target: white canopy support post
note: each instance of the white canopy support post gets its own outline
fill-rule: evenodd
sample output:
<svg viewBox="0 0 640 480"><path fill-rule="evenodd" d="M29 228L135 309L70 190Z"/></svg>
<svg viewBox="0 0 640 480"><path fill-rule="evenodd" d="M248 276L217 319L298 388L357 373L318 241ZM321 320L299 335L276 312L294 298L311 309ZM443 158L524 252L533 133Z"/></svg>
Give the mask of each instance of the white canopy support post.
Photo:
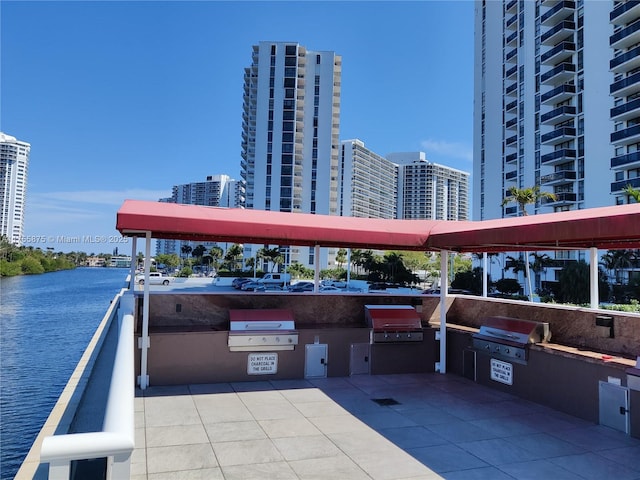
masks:
<svg viewBox="0 0 640 480"><path fill-rule="evenodd" d="M135 279L137 267L137 259L135 253L137 245L137 237L133 236L132 239L132 248L131 252L130 271L130 279L129 289L132 293L135 288Z"/></svg>
<svg viewBox="0 0 640 480"><path fill-rule="evenodd" d="M146 389L149 384L149 378L147 372L147 359L149 344L149 286L150 282L151 232L147 231L145 237L145 242L144 276L143 309L143 320L141 336L139 346L141 350L141 365L139 383L141 390Z"/></svg>
<svg viewBox="0 0 640 480"><path fill-rule="evenodd" d="M482 270L483 274L482 291L482 295L483 297L487 297L488 293L488 273L487 269L488 265L488 257L487 252L483 252L483 260L482 258L483 263Z"/></svg>
<svg viewBox="0 0 640 480"><path fill-rule="evenodd" d="M599 294L598 271L598 250L595 246L590 249L590 300L591 308L595 309L599 308Z"/></svg>
<svg viewBox="0 0 640 480"><path fill-rule="evenodd" d="M441 270L440 295L440 329L436 338L440 340L440 361L436 363L436 371L443 374L446 374L446 355L447 351L446 346L446 313L447 309L448 273L448 251L444 250L440 250L441 259L440 266Z"/></svg>
<svg viewBox="0 0 640 480"><path fill-rule="evenodd" d="M530 267L529 260L529 252L525 250L524 255L524 261L526 281L526 285L528 290L528 297L529 301L533 302L533 292L532 287Z"/></svg>
<svg viewBox="0 0 640 480"><path fill-rule="evenodd" d="M136 289L136 272L137 268L136 249L136 243L137 237L131 237L131 262L129 262L129 267L131 279L129 282L129 291L132 292Z"/></svg>
<svg viewBox="0 0 640 480"><path fill-rule="evenodd" d="M318 293L319 289L319 285L320 265L320 246L315 244L314 251L314 292Z"/></svg>
<svg viewBox="0 0 640 480"><path fill-rule="evenodd" d="M351 248L348 248L347 251L347 288L348 288L350 283L351 265Z"/></svg>

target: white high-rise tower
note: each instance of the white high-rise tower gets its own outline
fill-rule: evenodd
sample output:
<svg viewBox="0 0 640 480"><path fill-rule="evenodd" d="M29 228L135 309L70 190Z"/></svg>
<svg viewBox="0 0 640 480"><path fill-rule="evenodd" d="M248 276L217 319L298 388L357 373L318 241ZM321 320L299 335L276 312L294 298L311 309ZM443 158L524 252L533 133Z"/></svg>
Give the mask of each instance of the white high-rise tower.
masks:
<svg viewBox="0 0 640 480"><path fill-rule="evenodd" d="M339 130L341 65L341 57L332 52L311 51L294 42L261 42L253 48L251 67L245 68L241 175L246 182L246 208L266 210L337 215ZM296 248L290 252L285 249L288 264L294 260L311 267L315 263L314 248ZM332 263L332 252L323 251L320 266L325 268ZM254 256L259 246L245 246L245 256Z"/></svg>
<svg viewBox="0 0 640 480"><path fill-rule="evenodd" d="M30 151L30 144L19 140L0 131L0 235L6 237L8 241L20 247L23 243L24 219L28 166Z"/></svg>

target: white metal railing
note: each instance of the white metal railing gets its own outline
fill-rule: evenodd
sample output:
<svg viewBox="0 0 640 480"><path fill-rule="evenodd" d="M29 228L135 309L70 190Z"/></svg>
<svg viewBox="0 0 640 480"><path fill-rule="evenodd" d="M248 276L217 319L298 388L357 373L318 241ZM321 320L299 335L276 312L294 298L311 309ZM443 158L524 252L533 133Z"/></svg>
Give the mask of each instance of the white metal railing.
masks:
<svg viewBox="0 0 640 480"><path fill-rule="evenodd" d="M130 461L134 446L134 398L135 394L134 375L134 315L127 314L122 317L106 408L103 430L98 432L57 435L44 438L40 455L40 462L49 464L49 480L69 480L71 461L84 459L107 458L107 479L130 479Z"/></svg>

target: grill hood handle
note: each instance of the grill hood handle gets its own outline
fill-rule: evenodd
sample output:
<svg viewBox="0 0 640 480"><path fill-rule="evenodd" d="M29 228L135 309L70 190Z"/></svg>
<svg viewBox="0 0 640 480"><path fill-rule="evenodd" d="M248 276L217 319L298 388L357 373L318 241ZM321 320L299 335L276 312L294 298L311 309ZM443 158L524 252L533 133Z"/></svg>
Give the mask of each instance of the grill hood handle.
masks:
<svg viewBox="0 0 640 480"><path fill-rule="evenodd" d="M252 322L250 323L245 323L245 329L248 330L263 330L267 329L280 328L282 327L282 323L270 323L262 322L264 323L256 322Z"/></svg>
<svg viewBox="0 0 640 480"><path fill-rule="evenodd" d="M506 339L515 340L519 339L519 336L513 334L505 333L493 330L487 329L485 331L497 337L506 338Z"/></svg>

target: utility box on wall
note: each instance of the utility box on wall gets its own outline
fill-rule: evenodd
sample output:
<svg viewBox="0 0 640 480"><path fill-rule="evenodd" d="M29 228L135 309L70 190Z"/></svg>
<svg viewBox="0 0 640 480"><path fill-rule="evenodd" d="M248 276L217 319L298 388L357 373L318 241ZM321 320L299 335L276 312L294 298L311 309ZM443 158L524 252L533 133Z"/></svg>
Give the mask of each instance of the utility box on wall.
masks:
<svg viewBox="0 0 640 480"><path fill-rule="evenodd" d="M370 344L366 343L359 343L355 344L351 344L350 353L350 375L366 375L370 374Z"/></svg>
<svg viewBox="0 0 640 480"><path fill-rule="evenodd" d="M323 344L315 343L305 345L305 370L304 374L305 378L327 378L327 364L328 344Z"/></svg>

